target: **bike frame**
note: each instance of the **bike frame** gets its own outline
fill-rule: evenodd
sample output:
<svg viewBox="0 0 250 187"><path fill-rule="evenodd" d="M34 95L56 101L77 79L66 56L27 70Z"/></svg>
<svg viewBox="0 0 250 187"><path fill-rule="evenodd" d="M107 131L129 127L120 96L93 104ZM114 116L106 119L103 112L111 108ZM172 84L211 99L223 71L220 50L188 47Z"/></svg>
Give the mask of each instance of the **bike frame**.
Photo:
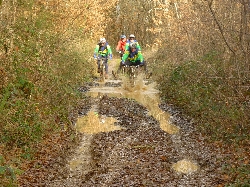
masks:
<svg viewBox="0 0 250 187"><path fill-rule="evenodd" d="M128 66L130 65L126 65L122 67L122 72L123 74L127 73L128 74L130 78L135 78L138 73L139 67L139 65L134 66L132 65Z"/></svg>

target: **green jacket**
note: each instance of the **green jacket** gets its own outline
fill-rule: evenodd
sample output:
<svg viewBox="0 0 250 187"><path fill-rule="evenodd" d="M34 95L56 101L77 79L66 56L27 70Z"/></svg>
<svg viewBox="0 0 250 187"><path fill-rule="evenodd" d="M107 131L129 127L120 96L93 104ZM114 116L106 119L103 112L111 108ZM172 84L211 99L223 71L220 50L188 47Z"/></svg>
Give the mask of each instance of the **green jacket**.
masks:
<svg viewBox="0 0 250 187"><path fill-rule="evenodd" d="M110 45L106 42L104 46L100 46L99 43L97 44L94 50L94 56L99 56L97 55L106 56L111 55L112 57L112 51Z"/></svg>
<svg viewBox="0 0 250 187"><path fill-rule="evenodd" d="M126 50L122 58L122 61L125 62L127 60L133 63L139 61L142 63L144 61L143 56L141 52L140 50L139 52L139 48L138 50L137 48L135 52L131 52L130 50Z"/></svg>

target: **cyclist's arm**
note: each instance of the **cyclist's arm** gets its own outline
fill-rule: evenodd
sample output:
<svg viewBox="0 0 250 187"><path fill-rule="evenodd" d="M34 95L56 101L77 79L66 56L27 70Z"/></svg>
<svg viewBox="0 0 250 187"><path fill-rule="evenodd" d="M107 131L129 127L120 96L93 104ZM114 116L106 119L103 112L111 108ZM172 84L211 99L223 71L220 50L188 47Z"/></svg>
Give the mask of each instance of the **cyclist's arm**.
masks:
<svg viewBox="0 0 250 187"><path fill-rule="evenodd" d="M125 46L125 51L128 51L129 49L129 43L127 42Z"/></svg>
<svg viewBox="0 0 250 187"><path fill-rule="evenodd" d="M110 46L108 44L107 46L108 54L112 54L112 50Z"/></svg>
<svg viewBox="0 0 250 187"><path fill-rule="evenodd" d="M121 42L119 41L116 48L116 51L119 51L121 47Z"/></svg>
<svg viewBox="0 0 250 187"><path fill-rule="evenodd" d="M141 61L139 62L143 62L144 60L143 56L141 52L138 52L138 56L137 59Z"/></svg>
<svg viewBox="0 0 250 187"><path fill-rule="evenodd" d="M137 41L137 47L138 51L141 51L141 47Z"/></svg>
<svg viewBox="0 0 250 187"><path fill-rule="evenodd" d="M129 53L128 51L125 51L124 55L122 57L122 61L124 62L128 59Z"/></svg>
<svg viewBox="0 0 250 187"><path fill-rule="evenodd" d="M96 45L95 49L94 50L94 54L98 54L99 50L99 45Z"/></svg>

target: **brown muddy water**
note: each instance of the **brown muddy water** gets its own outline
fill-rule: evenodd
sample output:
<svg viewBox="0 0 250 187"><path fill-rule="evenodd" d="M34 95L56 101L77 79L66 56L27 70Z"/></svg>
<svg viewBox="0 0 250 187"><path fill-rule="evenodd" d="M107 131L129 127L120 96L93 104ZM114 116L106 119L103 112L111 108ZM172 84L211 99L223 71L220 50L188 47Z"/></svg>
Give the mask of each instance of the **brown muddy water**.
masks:
<svg viewBox="0 0 250 187"><path fill-rule="evenodd" d="M86 96L90 97L91 103L89 107L85 108L84 115L79 116L75 123L76 133L81 134L82 140L79 146L69 158L63 169L63 173L46 182L47 186L111 186L181 186L185 187L202 186L217 186L223 183L221 177L221 168L223 157L219 154L219 150L215 150L207 145L200 133L196 131L194 126L191 121L181 117L178 112L173 110L169 105L161 103L159 96L159 92L155 83L150 83L140 75L132 84L126 77L116 80L112 78L102 82L98 82L88 85Z"/></svg>
<svg viewBox="0 0 250 187"><path fill-rule="evenodd" d="M169 123L169 119L170 115L159 108L160 100L158 95L159 91L154 88L155 87L155 83L153 83L146 85L143 79L143 76L138 76L134 84L131 85L131 83L127 77L123 77L122 80L122 86L120 87L107 87L102 85L99 87L91 88L88 93L91 97L97 97L102 95L106 95L110 97L124 98L128 98L133 99L147 108L148 112L148 114L153 116L154 118L160 122L160 127L165 131L171 134L175 134L178 133L179 129L178 127L174 125ZM111 83L120 83L117 81L108 81Z"/></svg>

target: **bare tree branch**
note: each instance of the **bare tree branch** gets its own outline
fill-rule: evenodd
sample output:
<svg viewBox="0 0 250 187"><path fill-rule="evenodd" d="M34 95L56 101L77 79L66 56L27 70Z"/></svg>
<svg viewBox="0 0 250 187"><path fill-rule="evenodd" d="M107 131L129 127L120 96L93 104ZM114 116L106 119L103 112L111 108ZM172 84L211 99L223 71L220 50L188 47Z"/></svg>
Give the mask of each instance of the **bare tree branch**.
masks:
<svg viewBox="0 0 250 187"><path fill-rule="evenodd" d="M224 35L224 34L223 30L219 22L216 17L215 13L212 8L212 6L213 0L209 1L211 2L208 1L208 3L209 9L218 27L223 39L225 43L228 48L234 55L235 57L235 51L231 48L226 39Z"/></svg>

